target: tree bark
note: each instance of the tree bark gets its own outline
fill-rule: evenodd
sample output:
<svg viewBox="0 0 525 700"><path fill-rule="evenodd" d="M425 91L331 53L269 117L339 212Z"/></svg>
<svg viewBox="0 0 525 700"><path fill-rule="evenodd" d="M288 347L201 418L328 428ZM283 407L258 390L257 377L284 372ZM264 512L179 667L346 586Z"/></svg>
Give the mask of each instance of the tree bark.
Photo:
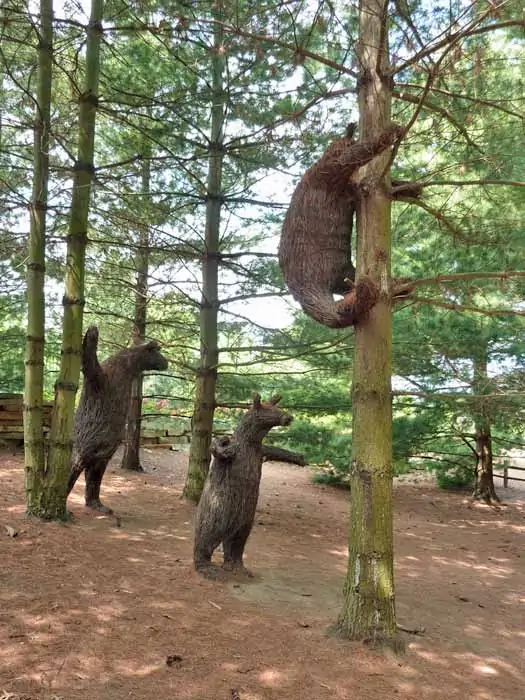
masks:
<svg viewBox="0 0 525 700"><path fill-rule="evenodd" d="M393 558L391 360L392 346L390 202L378 185L388 163L389 155L387 151L375 159L361 171L367 177L367 188L357 206L357 276L367 274L381 286L380 299L367 318L356 326L352 404L353 418L350 493L349 561L344 591L344 604L337 623L338 633L347 638L366 641L374 645L385 644L399 650L403 647L396 628ZM389 75L387 0L361 0L359 14L360 35L358 49L361 72L359 84L360 139L373 139L390 123L391 91Z"/></svg>
<svg viewBox="0 0 525 700"><path fill-rule="evenodd" d="M146 220L140 225L139 238L139 244L136 257L137 272L135 294L135 312L133 334L136 343L144 342L146 334L149 261L149 228ZM132 471L144 471L140 462L140 442L141 420L143 388L143 375L141 374L133 383L124 439L124 449L121 464L121 468ZM151 144L147 141L142 151L141 199L142 203L141 216L146 218L150 200L151 164Z"/></svg>
<svg viewBox="0 0 525 700"><path fill-rule="evenodd" d="M223 42L223 30L220 22L223 12L222 3L217 2L213 14L217 21L214 25L214 43L212 60L211 125L204 249L202 272L202 295L200 309L200 365L196 373L195 397L188 471L183 493L183 497L195 502L199 501L210 464L210 452L215 404L218 357L218 340L217 325L219 301L218 296L219 235L220 231L223 154L223 129L225 114L225 94L223 85L225 65L225 56Z"/></svg>
<svg viewBox="0 0 525 700"><path fill-rule="evenodd" d="M79 381L81 363L84 298L85 257L91 186L94 170L94 153L95 121L98 102L98 92L103 11L104 0L92 0L90 20L87 31L85 84L83 92L79 96L79 137L77 158L75 164L66 257L64 308L60 372L55 387L55 402L51 424L48 469L46 474L45 501L39 514L43 519L67 520L66 500L74 433L74 421L75 399Z"/></svg>
<svg viewBox="0 0 525 700"><path fill-rule="evenodd" d="M53 0L40 0L40 22L38 42L38 63L37 88L34 133L34 168L32 194L30 208L30 226L27 261L27 334L26 341L23 420L24 426L25 487L27 514L40 514L42 506L41 502L45 477L45 452L43 428L44 355L45 335L45 271L46 221L48 205L50 126L53 50Z"/></svg>
<svg viewBox="0 0 525 700"><path fill-rule="evenodd" d="M487 403L482 399L475 416L476 454L476 480L473 498L485 501L489 505L500 500L495 489L493 477L493 462L491 424ZM488 362L486 348L483 353L474 358L474 369L473 392L480 395L489 391L487 367Z"/></svg>

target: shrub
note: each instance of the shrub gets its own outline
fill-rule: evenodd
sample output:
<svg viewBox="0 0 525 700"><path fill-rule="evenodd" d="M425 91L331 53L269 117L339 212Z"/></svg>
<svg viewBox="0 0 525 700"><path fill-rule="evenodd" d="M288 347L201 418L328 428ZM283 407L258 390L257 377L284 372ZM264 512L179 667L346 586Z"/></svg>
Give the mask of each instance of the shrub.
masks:
<svg viewBox="0 0 525 700"><path fill-rule="evenodd" d="M475 473L473 469L466 465L459 464L452 467L446 467L440 466L435 468L436 474L436 480L439 487L448 490L456 490L473 489L475 482Z"/></svg>

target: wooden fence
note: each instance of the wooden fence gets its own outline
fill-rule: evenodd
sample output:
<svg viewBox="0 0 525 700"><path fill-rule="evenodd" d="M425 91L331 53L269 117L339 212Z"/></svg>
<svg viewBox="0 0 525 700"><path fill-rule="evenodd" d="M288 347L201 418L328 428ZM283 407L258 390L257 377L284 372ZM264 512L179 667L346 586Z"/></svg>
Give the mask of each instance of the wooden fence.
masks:
<svg viewBox="0 0 525 700"><path fill-rule="evenodd" d="M503 484L504 488L508 488L509 481L525 482L525 478L522 478L514 476L509 476L509 471L525 472L525 468L509 465L505 464L503 468L503 473L494 473L494 477L501 478L503 479Z"/></svg>
<svg viewBox="0 0 525 700"><path fill-rule="evenodd" d="M23 416L23 396L19 394L0 394L0 441L11 443L22 444L24 439ZM141 444L150 448L170 448L175 445L186 445L189 441L189 436L172 430L143 428L141 432ZM43 413L44 435L49 432L53 407L53 402L44 402L43 407Z"/></svg>
<svg viewBox="0 0 525 700"><path fill-rule="evenodd" d="M6 441L23 441L23 435L24 431L23 424L23 396L20 394L0 394L0 438ZM44 435L49 431L53 406L53 402L46 402L43 406L43 413Z"/></svg>

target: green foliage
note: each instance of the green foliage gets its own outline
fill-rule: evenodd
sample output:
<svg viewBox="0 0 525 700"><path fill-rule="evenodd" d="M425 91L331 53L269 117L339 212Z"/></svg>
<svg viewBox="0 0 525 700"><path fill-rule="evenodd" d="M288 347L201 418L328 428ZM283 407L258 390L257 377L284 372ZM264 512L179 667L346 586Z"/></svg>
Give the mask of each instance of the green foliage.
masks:
<svg viewBox="0 0 525 700"><path fill-rule="evenodd" d="M9 265L0 262L0 345L2 357L0 364L0 393L19 393L23 390L24 374L24 356L26 331L24 325L24 316L25 296L20 290L22 285L20 280L9 275Z"/></svg>
<svg viewBox="0 0 525 700"><path fill-rule="evenodd" d="M327 464L331 466L339 473L348 472L350 460L351 437L349 431L345 432L341 431L341 422L330 416L323 419L309 420L301 416L297 417L283 435L272 431L270 441L275 442L284 447L304 454L309 464Z"/></svg>
<svg viewBox="0 0 525 700"><path fill-rule="evenodd" d="M439 487L446 490L460 490L467 489L472 491L475 483L475 472L470 466L459 464L453 467L441 467L434 468L436 475L436 480Z"/></svg>
<svg viewBox="0 0 525 700"><path fill-rule="evenodd" d="M0 346L2 349L2 360L0 364L0 393L22 393L24 385L24 376L23 372L24 362L24 343L26 334L24 329L15 327L0 331Z"/></svg>
<svg viewBox="0 0 525 700"><path fill-rule="evenodd" d="M330 465L326 465L324 466L317 466L312 478L313 483L339 487L348 487L349 481L349 475L348 471L341 471Z"/></svg>
<svg viewBox="0 0 525 700"><path fill-rule="evenodd" d="M256 295L285 293L275 256L279 230L293 182L355 114L354 76L293 50L298 46L348 67L348 46L357 38L355 6L300 5L291 13L286 3L241 3L225 21L226 103L220 273L218 400L214 429L230 432L243 410L226 406L250 403L253 390L267 396L278 392L296 420L289 428L269 434L275 443L303 453L311 464L326 465L317 479L343 481L350 465L353 331L335 332L318 325L298 311L290 328L269 331L273 298L267 296L269 313L257 318L242 306ZM107 3L96 149L96 184L90 212L86 286L86 321L100 325L102 359L131 342L139 233L147 229L151 241L147 336L160 339L170 360L170 373L145 378L145 427L186 430L194 398L193 379L199 356L200 267L203 259L209 146L210 78L213 2L199 2L197 8L160 2L134 4L113 0ZM453 183L425 187L421 205L394 203L392 274L427 279L443 274L498 272L522 268L525 231L522 224L523 188L506 185L457 185L463 180L521 181L524 167L520 111L520 49L513 27L494 35L483 32L459 43L434 77L423 102L419 102L428 78L423 63L411 64L398 74L393 117L404 123L415 108L421 111L395 159L393 177ZM497 452L522 439L525 339L524 317L493 314L498 308L520 310L525 291L523 279L464 279L417 287L426 303L395 304L394 388L420 393L420 397L394 396L394 472L410 469L415 460L430 459L442 481L466 480L475 458L469 445L480 417L491 422ZM33 19L13 0L8 0L2 40L0 91L0 278L0 389L21 391L25 318L23 280L32 141L37 36ZM77 146L76 87L83 84L83 28L70 20L68 5L56 30L51 156L51 200L46 275L62 280L64 269L64 241L72 158ZM60 354L60 305L47 295L46 398L52 398ZM418 3L408 6L420 36L412 39L430 47L443 20L441 8ZM414 51L403 28L405 18L395 15L391 24L391 47L397 61ZM145 159L151 167L150 194L143 197L140 178ZM481 354L488 360L487 378L475 380L473 369ZM261 41L227 31L233 24L268 40ZM511 2L496 19L517 16ZM491 394L484 402L466 400L469 394ZM60 299L63 287L54 285L52 292ZM241 308L227 300L240 297Z"/></svg>

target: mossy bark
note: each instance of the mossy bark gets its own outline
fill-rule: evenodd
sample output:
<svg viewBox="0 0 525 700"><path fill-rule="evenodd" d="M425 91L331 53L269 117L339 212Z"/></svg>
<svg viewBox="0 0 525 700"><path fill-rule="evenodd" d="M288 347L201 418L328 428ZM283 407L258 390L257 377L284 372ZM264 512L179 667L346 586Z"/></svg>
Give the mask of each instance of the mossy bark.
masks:
<svg viewBox="0 0 525 700"><path fill-rule="evenodd" d="M216 390L218 358L218 339L217 324L219 304L218 293L218 278L223 158L223 131L226 97L223 86L225 63L222 26L219 22L222 17L222 3L216 3L214 17L217 21L214 26L214 43L212 59L212 90L211 125L204 248L202 268L202 295L200 309L200 365L196 373L195 395L188 472L183 494L184 499L199 502L209 468Z"/></svg>
<svg viewBox="0 0 525 700"><path fill-rule="evenodd" d="M501 501L496 492L493 477L493 461L491 423L488 403L481 398L479 405L475 408L475 436L476 444L475 448L477 457L476 470L476 480L473 498L482 500L489 504L497 503ZM481 395L490 391L487 367L488 363L486 347L484 352L480 352L474 359L474 372L473 390L475 394Z"/></svg>
<svg viewBox="0 0 525 700"><path fill-rule="evenodd" d="M53 0L41 0L39 26L37 87L34 132L34 165L32 194L30 206L30 228L27 257L27 335L26 340L23 419L24 425L25 491L28 515L40 515L43 509L43 490L45 479L45 447L43 429L43 409L45 324L45 270L46 220L48 204L50 125L53 54Z"/></svg>
<svg viewBox="0 0 525 700"><path fill-rule="evenodd" d="M136 263L137 272L135 294L135 307L133 337L136 343L144 342L146 333L149 262L149 228L146 220L140 226ZM143 471L140 460L140 440L143 386L143 375L140 375L133 383L124 439L124 448L121 466L124 470L137 471ZM151 147L150 142L146 142L142 151L141 195L140 199L142 203L141 214L145 218L150 204L151 164Z"/></svg>
<svg viewBox="0 0 525 700"><path fill-rule="evenodd" d="M67 518L66 500L74 433L75 398L78 389L81 361L84 296L85 258L91 187L94 171L94 155L95 121L98 104L98 93L103 12L104 0L92 0L91 14L87 32L85 81L83 90L79 96L79 131L78 152L74 170L72 198L67 242L61 358L59 377L55 385L55 402L52 419L49 446L49 456L45 488L45 508L39 517L63 520Z"/></svg>
<svg viewBox="0 0 525 700"><path fill-rule="evenodd" d="M337 623L337 630L344 637L392 647L398 651L403 646L396 625L393 559L392 460L391 358L392 346L390 202L379 184L388 166L389 154L385 152L372 161L360 171L367 178L367 188L357 205L357 276L368 275L380 285L380 299L367 318L356 326L352 405L353 411L350 520L349 525L349 560L344 592L344 604ZM360 139L375 138L390 122L391 93L389 76L387 0L360 0L360 37L358 49L361 78L359 82Z"/></svg>

